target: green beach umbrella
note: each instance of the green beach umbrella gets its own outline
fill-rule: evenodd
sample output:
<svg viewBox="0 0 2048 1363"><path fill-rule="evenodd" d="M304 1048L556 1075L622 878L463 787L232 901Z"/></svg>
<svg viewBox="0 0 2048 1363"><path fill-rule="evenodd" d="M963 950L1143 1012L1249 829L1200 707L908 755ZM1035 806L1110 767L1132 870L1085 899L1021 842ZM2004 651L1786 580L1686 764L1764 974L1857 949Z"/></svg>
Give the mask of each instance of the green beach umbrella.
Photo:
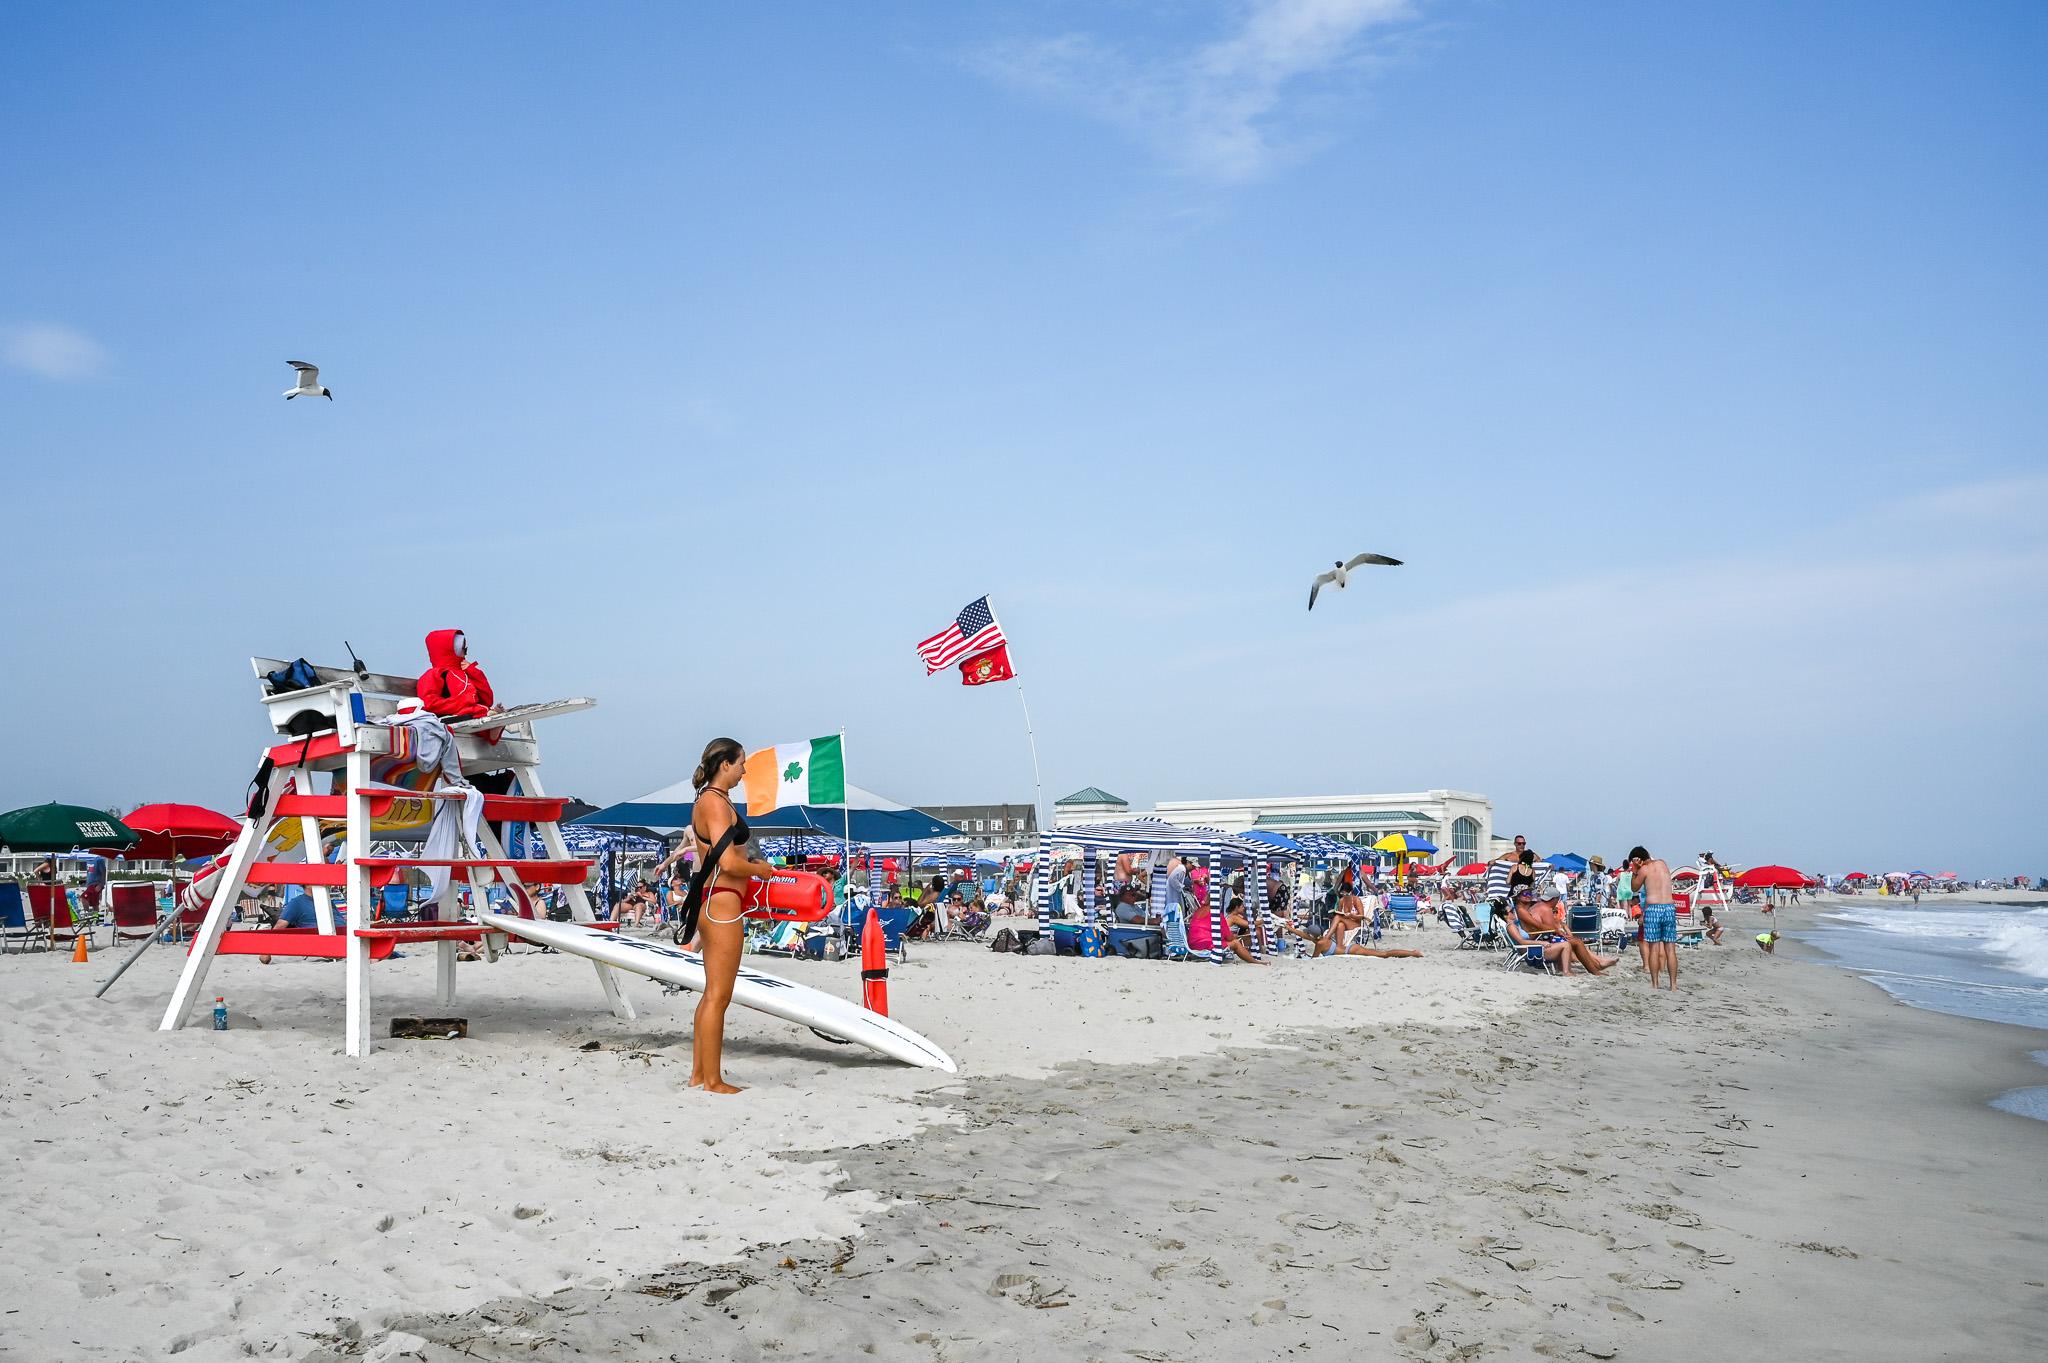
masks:
<svg viewBox="0 0 2048 1363"><path fill-rule="evenodd" d="M14 852L61 853L84 847L116 849L128 847L137 841L139 836L117 817L103 810L51 802L0 814L0 845Z"/></svg>

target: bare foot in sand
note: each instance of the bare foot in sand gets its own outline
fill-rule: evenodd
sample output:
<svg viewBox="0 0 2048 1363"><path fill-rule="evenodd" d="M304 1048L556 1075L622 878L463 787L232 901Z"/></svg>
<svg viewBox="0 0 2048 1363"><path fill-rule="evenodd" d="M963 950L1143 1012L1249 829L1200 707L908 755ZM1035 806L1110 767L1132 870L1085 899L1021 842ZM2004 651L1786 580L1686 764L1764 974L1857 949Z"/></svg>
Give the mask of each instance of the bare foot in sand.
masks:
<svg viewBox="0 0 2048 1363"><path fill-rule="evenodd" d="M693 1077L686 1087L718 1094L734 1094L744 1092L743 1088L725 1083L721 1080L708 1085L701 1083Z"/></svg>

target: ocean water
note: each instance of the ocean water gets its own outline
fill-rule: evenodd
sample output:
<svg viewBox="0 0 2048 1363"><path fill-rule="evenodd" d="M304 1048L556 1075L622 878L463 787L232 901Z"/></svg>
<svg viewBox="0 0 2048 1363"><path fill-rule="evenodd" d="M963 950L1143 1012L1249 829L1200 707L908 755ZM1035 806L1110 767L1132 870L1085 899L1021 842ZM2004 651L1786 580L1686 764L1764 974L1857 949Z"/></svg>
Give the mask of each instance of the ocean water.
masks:
<svg viewBox="0 0 2048 1363"><path fill-rule="evenodd" d="M2048 1030L2048 901L1989 903L1959 897L1892 908L1886 898L1829 907L1812 925L1786 934L1828 953L1832 965L1855 972L1913 1007ZM2048 1084L2004 1094L1992 1104L2007 1111L2048 1121ZM2033 1058L2048 1067L2048 1051L2038 1051Z"/></svg>

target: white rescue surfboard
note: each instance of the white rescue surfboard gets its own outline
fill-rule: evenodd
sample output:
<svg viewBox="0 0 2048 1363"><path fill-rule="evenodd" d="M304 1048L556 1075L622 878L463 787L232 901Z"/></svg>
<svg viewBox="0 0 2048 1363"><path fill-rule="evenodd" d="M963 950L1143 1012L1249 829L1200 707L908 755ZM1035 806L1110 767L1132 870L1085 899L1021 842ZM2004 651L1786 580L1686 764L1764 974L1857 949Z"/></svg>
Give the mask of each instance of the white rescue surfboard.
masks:
<svg viewBox="0 0 2048 1363"><path fill-rule="evenodd" d="M897 1022L837 996L742 964L737 973L733 1002L870 1049L905 1063L957 1074L956 1063L929 1040ZM487 912L480 915L483 926L701 993L706 979L701 956L661 940L631 937L574 923L539 920Z"/></svg>

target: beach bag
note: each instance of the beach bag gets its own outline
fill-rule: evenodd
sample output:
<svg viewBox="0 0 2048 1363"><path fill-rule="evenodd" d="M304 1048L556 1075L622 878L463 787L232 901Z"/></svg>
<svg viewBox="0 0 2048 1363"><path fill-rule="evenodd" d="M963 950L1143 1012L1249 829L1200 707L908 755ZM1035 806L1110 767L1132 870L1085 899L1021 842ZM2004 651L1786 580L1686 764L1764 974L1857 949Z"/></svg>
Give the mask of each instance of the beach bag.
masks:
<svg viewBox="0 0 2048 1363"><path fill-rule="evenodd" d="M1057 948L1053 939L1048 936L1041 936L1024 947L1024 954L1036 956L1051 955L1057 955Z"/></svg>
<svg viewBox="0 0 2048 1363"><path fill-rule="evenodd" d="M1016 936L1012 929L1005 928L998 931L994 936L990 945L991 950L1000 953L1011 953L1017 950Z"/></svg>
<svg viewBox="0 0 2048 1363"><path fill-rule="evenodd" d="M267 810L270 779L274 770L274 760L267 754L261 761L258 769L250 784L245 802L245 815L251 819L261 818Z"/></svg>
<svg viewBox="0 0 2048 1363"><path fill-rule="evenodd" d="M337 727L337 720L331 715L312 710L302 710L291 716L284 726L284 731L292 736L307 737L323 732L334 731Z"/></svg>
<svg viewBox="0 0 2048 1363"><path fill-rule="evenodd" d="M315 668L302 657L286 666L265 675L264 681L269 694L276 695L291 691L307 689L319 684Z"/></svg>

